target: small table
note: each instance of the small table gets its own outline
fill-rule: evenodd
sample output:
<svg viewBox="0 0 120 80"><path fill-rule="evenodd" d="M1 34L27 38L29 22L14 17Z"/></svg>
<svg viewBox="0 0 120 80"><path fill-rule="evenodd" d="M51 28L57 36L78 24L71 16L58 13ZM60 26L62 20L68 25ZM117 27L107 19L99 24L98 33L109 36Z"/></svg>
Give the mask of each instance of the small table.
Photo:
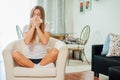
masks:
<svg viewBox="0 0 120 80"><path fill-rule="evenodd" d="M84 46L81 46L81 47L77 44L67 44L67 45L69 52L72 51L72 56L73 60L75 57L74 53L75 51L79 51L79 60L82 60L83 62L82 56L81 56L84 50Z"/></svg>
<svg viewBox="0 0 120 80"><path fill-rule="evenodd" d="M62 41L65 40L65 35L61 34L51 34L50 36L54 38L58 39Z"/></svg>
<svg viewBox="0 0 120 80"><path fill-rule="evenodd" d="M84 56L86 61L87 61L88 64L90 64L86 56L84 51L85 45L72 44L67 44L68 50L71 51L72 49L72 58L74 58L74 51L79 51L79 60L82 60L82 63L84 61L82 55ZM70 58L70 53L69 56ZM69 63L69 60L68 61Z"/></svg>

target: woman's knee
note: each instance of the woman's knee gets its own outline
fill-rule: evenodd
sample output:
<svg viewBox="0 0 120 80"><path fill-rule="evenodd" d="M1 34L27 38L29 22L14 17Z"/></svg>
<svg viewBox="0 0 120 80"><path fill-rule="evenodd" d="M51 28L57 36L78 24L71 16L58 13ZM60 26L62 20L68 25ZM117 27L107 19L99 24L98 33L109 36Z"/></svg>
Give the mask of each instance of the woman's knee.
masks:
<svg viewBox="0 0 120 80"><path fill-rule="evenodd" d="M55 48L53 48L50 53L50 56L53 58L57 57L59 52L60 51Z"/></svg>
<svg viewBox="0 0 120 80"><path fill-rule="evenodd" d="M58 55L59 51L58 49L54 48L51 50L51 54L54 55Z"/></svg>
<svg viewBox="0 0 120 80"><path fill-rule="evenodd" d="M13 51L12 56L14 59L17 59L21 57L21 53L17 51Z"/></svg>

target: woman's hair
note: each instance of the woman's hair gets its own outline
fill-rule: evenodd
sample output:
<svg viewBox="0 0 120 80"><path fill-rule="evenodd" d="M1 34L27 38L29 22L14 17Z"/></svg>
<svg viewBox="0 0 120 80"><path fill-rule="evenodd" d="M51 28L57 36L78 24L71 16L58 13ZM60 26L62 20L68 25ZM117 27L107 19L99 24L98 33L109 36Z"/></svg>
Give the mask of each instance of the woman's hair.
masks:
<svg viewBox="0 0 120 80"><path fill-rule="evenodd" d="M31 11L30 18L32 18L35 10L37 9L40 10L41 14L41 18L43 22L41 23L40 28L43 33L44 33L45 23L44 25L45 21L45 15L44 8L41 6L35 6ZM36 36L36 31L35 29L32 40L30 41L33 42L35 40ZM31 27L30 25L29 30Z"/></svg>

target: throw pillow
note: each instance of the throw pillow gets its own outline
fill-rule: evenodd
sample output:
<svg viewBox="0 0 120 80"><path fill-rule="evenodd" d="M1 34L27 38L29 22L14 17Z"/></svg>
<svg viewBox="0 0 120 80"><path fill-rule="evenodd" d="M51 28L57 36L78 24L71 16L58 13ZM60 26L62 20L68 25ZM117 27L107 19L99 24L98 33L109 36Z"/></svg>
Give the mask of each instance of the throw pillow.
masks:
<svg viewBox="0 0 120 80"><path fill-rule="evenodd" d="M108 34L105 40L105 44L104 42L102 50L101 55L107 55L109 50L110 37L110 35Z"/></svg>
<svg viewBox="0 0 120 80"><path fill-rule="evenodd" d="M120 56L120 35L115 34L111 33L110 36L110 45L109 48L110 46L109 51L107 55L108 56Z"/></svg>

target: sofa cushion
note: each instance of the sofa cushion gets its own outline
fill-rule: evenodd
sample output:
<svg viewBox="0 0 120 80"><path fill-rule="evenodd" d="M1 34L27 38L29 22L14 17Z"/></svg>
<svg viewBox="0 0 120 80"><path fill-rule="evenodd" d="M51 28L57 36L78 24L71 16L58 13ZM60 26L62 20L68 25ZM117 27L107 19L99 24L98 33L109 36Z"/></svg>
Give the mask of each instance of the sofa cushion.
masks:
<svg viewBox="0 0 120 80"><path fill-rule="evenodd" d="M107 57L102 55L93 55L92 59L93 57L92 64L92 70L96 72L102 73L103 74L108 75L108 67L117 66L119 66L120 64L120 57L116 56L111 57Z"/></svg>
<svg viewBox="0 0 120 80"><path fill-rule="evenodd" d="M109 51L107 55L108 56L120 56L120 35L115 34L111 33L110 36L110 46Z"/></svg>
<svg viewBox="0 0 120 80"><path fill-rule="evenodd" d="M40 76L44 77L48 76L47 77L49 76L54 77L52 76L56 76L56 68L55 67L53 68L32 68L20 67L18 66L14 68L14 76L17 76L15 77L20 76L22 77L23 75L24 77L27 76L33 77L31 76L38 77L42 77Z"/></svg>
<svg viewBox="0 0 120 80"><path fill-rule="evenodd" d="M116 66L112 67L109 67L109 80L119 80L120 78L120 66Z"/></svg>
<svg viewBox="0 0 120 80"><path fill-rule="evenodd" d="M94 55L95 60L96 59L100 59L100 61L106 61L104 62L108 61L106 62L110 61L110 63L115 62L120 64L120 57L118 56L112 56L108 57L101 55ZM99 63L98 62L98 64L99 64Z"/></svg>
<svg viewBox="0 0 120 80"><path fill-rule="evenodd" d="M109 51L109 47L110 39L110 35L108 34L103 45L102 51L101 54L103 55L107 55Z"/></svg>

